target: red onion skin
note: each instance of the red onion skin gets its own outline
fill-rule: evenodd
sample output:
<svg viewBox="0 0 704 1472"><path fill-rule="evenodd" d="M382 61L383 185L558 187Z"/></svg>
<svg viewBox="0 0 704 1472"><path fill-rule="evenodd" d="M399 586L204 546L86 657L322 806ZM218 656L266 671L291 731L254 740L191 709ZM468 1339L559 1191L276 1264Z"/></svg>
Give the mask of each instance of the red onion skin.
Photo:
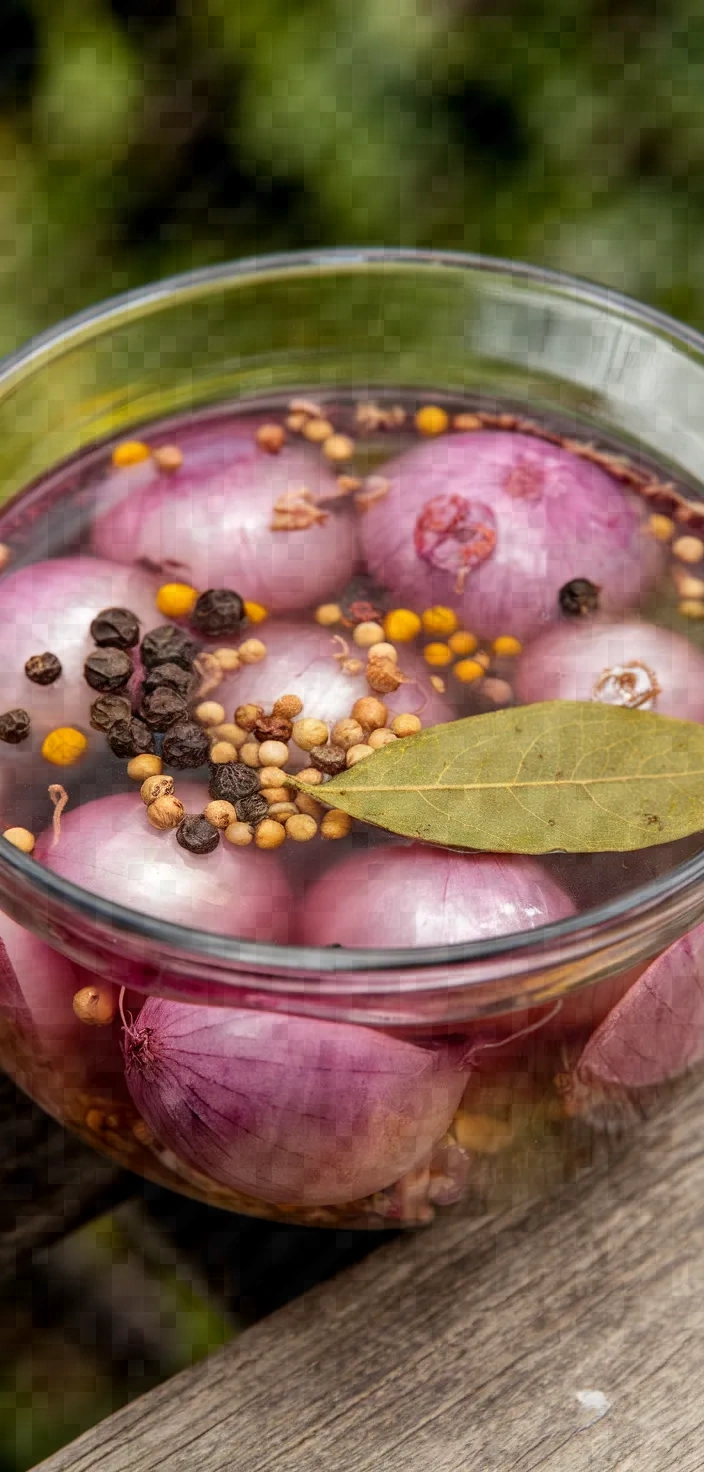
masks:
<svg viewBox="0 0 704 1472"><path fill-rule="evenodd" d="M361 661L362 669L356 676L345 673L335 656L342 648L331 631L313 624L273 621L264 623L257 632L267 648L267 655L260 663L246 666L224 679L210 697L223 704L229 719L237 705L249 702L262 705L269 712L275 700L283 694L297 694L304 702L302 717L312 717L325 721L331 728L339 720L348 717L356 700L372 694L366 678L366 652L355 647L348 629L341 631L348 645L350 657ZM418 653L411 649L399 647L399 668L410 680L395 691L378 697L388 708L390 720L401 711L418 714L424 726L441 724L452 719L454 714L451 703L431 687L428 668ZM291 742L291 768L308 766L309 757Z"/></svg>
<svg viewBox="0 0 704 1472"><path fill-rule="evenodd" d="M659 1084L677 1076L704 1060L704 924L676 941L649 965L623 999L613 1008L586 1045L575 1070L576 1085L588 1088L635 1090Z"/></svg>
<svg viewBox="0 0 704 1472"><path fill-rule="evenodd" d="M162 581L186 581L202 591L210 587L228 587L276 612L304 608L339 590L350 579L358 557L357 528L353 509L340 503L335 477L319 451L301 443L290 443L277 455L270 455L256 445L255 432L262 419L250 418L233 423L202 425L178 432L177 441L185 456L180 469L164 474L152 461L137 467L138 477L117 469L109 475L101 490L106 511L97 517L93 531L93 548L98 554L128 564L144 559L162 568ZM314 498L338 496L325 522L292 531L271 529L274 505L281 495L306 487Z"/></svg>
<svg viewBox="0 0 704 1472"><path fill-rule="evenodd" d="M663 557L654 540L643 536L640 508L604 470L566 450L518 433L482 431L443 437L412 449L382 468L390 489L361 519L362 544L371 573L391 588L399 600L417 609L437 603L454 607L471 630L485 638L509 633L526 641L558 617L558 592L572 578L587 578L601 586L601 606L613 612L635 605L655 579ZM449 498L458 498L451 505L465 508L467 525L432 548L432 535L422 529L435 507L446 513ZM481 561L488 539L474 538L470 528L485 523L497 540L493 550ZM457 563L467 571L463 589L458 592Z"/></svg>
<svg viewBox="0 0 704 1472"><path fill-rule="evenodd" d="M135 910L178 924L244 939L287 943L293 921L291 893L283 870L275 855L263 853L251 847L241 851L222 839L217 849L206 857L190 854L177 843L174 831L159 831L150 824L137 791L96 800L64 811L59 842L54 847L51 829L38 836L35 858L56 873L87 890ZM187 812L200 813L209 799L206 788L179 780L177 790Z"/></svg>
<svg viewBox="0 0 704 1472"><path fill-rule="evenodd" d="M159 1140L191 1167L225 1185L271 1202L296 1202L306 1205L331 1205L361 1198L392 1184L417 1163L425 1161L449 1127L470 1074L457 1048L425 1049L358 1026L253 1011L190 1006L150 998L125 1040L127 1082L135 1104Z"/></svg>
<svg viewBox="0 0 704 1472"><path fill-rule="evenodd" d="M525 703L554 699L593 700L595 686L605 670L635 661L642 663L654 674L661 689L649 708L657 713L695 721L704 721L704 655L681 635L648 623L634 620L622 623L614 623L597 620L560 625L548 631L527 648L518 663L515 686L518 699Z"/></svg>

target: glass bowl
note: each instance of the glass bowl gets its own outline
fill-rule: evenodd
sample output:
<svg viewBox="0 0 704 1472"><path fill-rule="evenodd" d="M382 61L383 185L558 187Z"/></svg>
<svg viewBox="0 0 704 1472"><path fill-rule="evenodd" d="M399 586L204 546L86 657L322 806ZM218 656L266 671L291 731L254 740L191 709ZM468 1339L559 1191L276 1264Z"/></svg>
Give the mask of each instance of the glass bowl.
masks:
<svg viewBox="0 0 704 1472"><path fill-rule="evenodd" d="M703 1018L680 1019L687 1040L674 1061L668 1038L649 1024L647 1078L587 1086L579 1065L591 1036L642 974L671 945L677 973L677 941L704 918L704 855L651 860L629 886L602 884L602 901L574 918L492 941L408 950L285 947L219 936L161 922L80 890L5 843L0 850L0 885L8 952L0 998L0 1061L41 1105L94 1145L146 1176L233 1210L330 1226L427 1223L441 1209L468 1209L567 1176L652 1105L676 1092L703 1051ZM489 410L527 416L662 469L695 500L704 476L704 339L673 321L603 289L524 265L466 256L378 250L340 250L239 262L188 274L113 300L34 340L0 367L0 466L5 500L104 440L132 434L149 422L248 398L353 389L370 398L395 391L458 395ZM82 1028L69 1004L87 975L128 990L127 1025L143 994L250 1014L287 1033L292 1057L333 1057L326 1138L289 1139L297 1116L281 1107L283 1137L298 1171L277 1173L276 1152L263 1145L242 1188L174 1152L141 1117L125 1084L121 1017L102 1029ZM345 1059L372 1057L378 1043L419 1071L417 1093L374 1092L375 1063L355 1107L345 1100ZM396 1142L379 1170L372 1159L380 1137ZM356 1169L344 1166L352 1132Z"/></svg>

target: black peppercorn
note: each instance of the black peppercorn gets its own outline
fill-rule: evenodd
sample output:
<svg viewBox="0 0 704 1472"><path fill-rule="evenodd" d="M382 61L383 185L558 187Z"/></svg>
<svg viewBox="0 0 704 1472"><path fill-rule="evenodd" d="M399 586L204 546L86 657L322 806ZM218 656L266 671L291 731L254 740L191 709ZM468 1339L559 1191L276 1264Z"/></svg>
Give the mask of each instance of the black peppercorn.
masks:
<svg viewBox="0 0 704 1472"><path fill-rule="evenodd" d="M164 764L183 770L199 768L207 761L210 747L209 739L206 731L194 722L184 721L171 727L164 738L161 752Z"/></svg>
<svg viewBox="0 0 704 1472"><path fill-rule="evenodd" d="M90 706L90 724L93 729L106 732L117 722L128 722L132 714L131 702L127 696L107 693L101 696Z"/></svg>
<svg viewBox="0 0 704 1472"><path fill-rule="evenodd" d="M198 646L184 631L172 625L166 624L157 627L147 633L142 640L140 652L143 665L148 669L161 664L176 664L189 671L198 652Z"/></svg>
<svg viewBox="0 0 704 1472"><path fill-rule="evenodd" d="M259 789L259 778L256 770L241 762L218 763L213 768L209 786L209 791L212 798L231 802L235 804L240 800L249 797Z"/></svg>
<svg viewBox="0 0 704 1472"><path fill-rule="evenodd" d="M244 602L237 593L228 589L209 589L199 596L190 615L191 626L200 633L209 637L218 637L232 635L239 631L244 615Z"/></svg>
<svg viewBox="0 0 704 1472"><path fill-rule="evenodd" d="M263 793L256 793L252 795L238 800L235 806L238 820L247 823L256 824L266 818L269 810L267 800Z"/></svg>
<svg viewBox="0 0 704 1472"><path fill-rule="evenodd" d="M184 818L177 830L177 839L180 845L189 852L196 854L206 854L211 852L218 846L220 839L219 830L202 815L191 815Z"/></svg>
<svg viewBox="0 0 704 1472"><path fill-rule="evenodd" d="M12 744L18 744L27 738L30 732L30 717L28 712L21 708L14 708L0 716L0 740Z"/></svg>
<svg viewBox="0 0 704 1472"><path fill-rule="evenodd" d="M97 649L90 653L84 664L84 677L91 687L101 692L110 692L120 690L128 681L133 672L133 667L130 655L119 649L107 648L103 650Z"/></svg>
<svg viewBox="0 0 704 1472"><path fill-rule="evenodd" d="M331 742L311 748L308 753L308 758L312 766L327 775L337 775L346 769L347 752L343 748Z"/></svg>
<svg viewBox="0 0 704 1472"><path fill-rule="evenodd" d="M142 694L146 695L162 687L167 687L187 699L193 694L197 684L197 679L193 673L174 663L165 663L157 665L146 671L142 687Z"/></svg>
<svg viewBox="0 0 704 1472"><path fill-rule="evenodd" d="M254 734L260 741L273 740L288 742L292 734L292 722L286 718L272 715L259 717L254 726Z"/></svg>
<svg viewBox="0 0 704 1472"><path fill-rule="evenodd" d="M155 747L153 732L137 716L127 720L119 720L110 727L107 736L108 744L115 755L122 758L131 758L138 755L154 753Z"/></svg>
<svg viewBox="0 0 704 1472"><path fill-rule="evenodd" d="M62 672L62 666L60 660L51 651L29 657L24 666L26 675L32 682L42 686L50 685L58 679Z"/></svg>
<svg viewBox="0 0 704 1472"><path fill-rule="evenodd" d="M139 621L130 610L120 607L106 608L98 613L91 623L90 632L95 644L100 647L113 647L126 650L135 646L139 639Z"/></svg>
<svg viewBox="0 0 704 1472"><path fill-rule="evenodd" d="M179 721L183 722L188 717L188 706L184 698L168 686L160 686L146 694L142 700L139 715L152 730L165 730Z"/></svg>
<svg viewBox="0 0 704 1472"><path fill-rule="evenodd" d="M559 605L562 613L570 617L587 616L597 611L599 603L600 586L586 579L578 578L570 581L561 588L559 594Z"/></svg>

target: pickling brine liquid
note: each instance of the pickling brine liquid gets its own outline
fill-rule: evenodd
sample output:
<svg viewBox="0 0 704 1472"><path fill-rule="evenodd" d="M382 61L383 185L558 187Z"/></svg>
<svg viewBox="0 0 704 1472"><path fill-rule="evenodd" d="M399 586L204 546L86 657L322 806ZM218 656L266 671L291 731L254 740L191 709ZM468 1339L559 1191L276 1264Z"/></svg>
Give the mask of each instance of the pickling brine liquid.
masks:
<svg viewBox="0 0 704 1472"><path fill-rule="evenodd" d="M0 519L0 738L0 817L4 839L56 879L80 888L83 906L116 917L111 963L53 929L39 898L33 912L2 916L1 1062L47 1110L131 1168L223 1207L303 1222L373 1226L430 1222L439 1209L493 1201L565 1178L684 1081L704 1056L704 926L642 963L528 1008L507 999L475 1015L373 1025L287 1002L261 982L258 1004L180 975L180 993L119 946L124 911L226 940L356 951L452 946L533 932L628 894L698 852L698 837L633 853L527 856L447 850L384 833L325 803L325 784L390 743L412 742L421 730L516 704L558 699L601 702L704 721L704 508L649 466L551 425L441 397L347 395L253 402L149 426L73 460L13 501Z"/></svg>

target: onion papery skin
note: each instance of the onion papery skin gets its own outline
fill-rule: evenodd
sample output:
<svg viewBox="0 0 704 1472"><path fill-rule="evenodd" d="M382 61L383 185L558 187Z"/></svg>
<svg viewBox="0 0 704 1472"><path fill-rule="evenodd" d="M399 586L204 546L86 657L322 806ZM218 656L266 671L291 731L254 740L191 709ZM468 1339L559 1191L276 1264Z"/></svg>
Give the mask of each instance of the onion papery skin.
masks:
<svg viewBox="0 0 704 1472"><path fill-rule="evenodd" d="M100 555L125 563L137 563L142 559L161 568L161 581L190 583L200 591L213 587L235 588L244 599L262 603L271 610L285 611L304 608L339 590L351 577L359 554L356 521L352 508L340 501L335 477L319 451L300 443L287 445L278 455L268 454L257 445L254 433L263 420L255 417L198 426L178 432L178 443L184 458L180 469L164 474L152 460L136 467L137 474L115 469L101 485L101 503L107 508L95 518L92 547ZM326 521L295 530L273 530L271 524L277 499L304 486L315 500L333 496Z"/></svg>
<svg viewBox="0 0 704 1472"><path fill-rule="evenodd" d="M508 633L526 641L559 616L559 589L570 580L583 577L601 586L601 606L613 613L634 605L655 580L663 555L653 539L643 535L643 516L635 498L627 497L617 481L596 465L568 451L517 432L481 431L442 437L412 449L381 468L390 486L387 494L368 509L361 522L362 541L370 572L412 608L449 603L476 634L486 638Z"/></svg>
<svg viewBox="0 0 704 1472"><path fill-rule="evenodd" d="M563 624L548 631L527 648L519 661L516 676L516 695L524 703L558 699L592 701L597 684L605 671L626 667L633 662L643 665L654 675L661 692L642 708L666 715L696 721L704 721L704 655L683 636L647 622L634 620L618 623L597 620L593 622Z"/></svg>
<svg viewBox="0 0 704 1472"><path fill-rule="evenodd" d="M237 705L247 703L261 704L268 713L277 698L284 694L297 694L303 702L302 716L320 719L332 727L337 721L348 717L356 700L373 694L365 675L366 653L355 646L347 629L342 630L350 657L361 661L362 669L357 675L346 674L336 656L342 650L332 631L310 623L273 621L264 623L258 632L267 649L266 657L259 664L243 666L241 670L224 678L211 697L223 705L230 720ZM428 667L417 652L400 646L398 665L409 681L391 693L378 696L388 708L390 722L394 715L403 712L418 714L424 727L445 723L453 718L454 711L449 701L431 687ZM308 755L291 742L289 766L299 768L309 764Z"/></svg>
<svg viewBox="0 0 704 1472"><path fill-rule="evenodd" d="M457 1047L422 1048L363 1027L254 1011L191 1006L150 998L125 1034L126 1079L133 1101L159 1141L192 1168L229 1187L273 1203L294 1202L306 1205L332 1205L357 1200L392 1185L408 1170L427 1159L450 1125L469 1076L469 1067Z"/></svg>
<svg viewBox="0 0 704 1472"><path fill-rule="evenodd" d="M285 943L292 939L293 909L290 887L277 857L253 848L237 849L223 839L215 851L205 856L190 854L177 843L175 831L159 831L150 824L138 791L95 800L64 812L59 842L54 847L51 829L38 837L35 858L58 874L85 889L134 910L174 923L243 939ZM209 798L206 787L180 781L176 789L188 813L201 813Z"/></svg>

